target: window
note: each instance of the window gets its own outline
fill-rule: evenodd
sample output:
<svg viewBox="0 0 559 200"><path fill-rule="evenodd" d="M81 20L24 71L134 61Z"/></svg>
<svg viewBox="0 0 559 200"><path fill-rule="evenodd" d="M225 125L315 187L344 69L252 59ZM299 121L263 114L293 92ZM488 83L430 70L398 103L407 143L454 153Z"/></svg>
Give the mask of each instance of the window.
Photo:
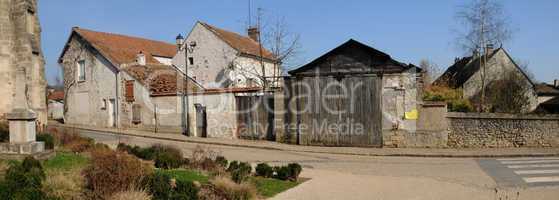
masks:
<svg viewBox="0 0 559 200"><path fill-rule="evenodd" d="M134 94L134 80L127 80L125 83L125 97L127 102L133 102L135 101Z"/></svg>
<svg viewBox="0 0 559 200"><path fill-rule="evenodd" d="M80 60L79 62L78 60L77 67L78 81L85 81L86 77L85 73L86 69L86 67L85 60Z"/></svg>
<svg viewBox="0 0 559 200"><path fill-rule="evenodd" d="M189 61L189 65L194 65L194 58L193 57L189 57L188 59Z"/></svg>

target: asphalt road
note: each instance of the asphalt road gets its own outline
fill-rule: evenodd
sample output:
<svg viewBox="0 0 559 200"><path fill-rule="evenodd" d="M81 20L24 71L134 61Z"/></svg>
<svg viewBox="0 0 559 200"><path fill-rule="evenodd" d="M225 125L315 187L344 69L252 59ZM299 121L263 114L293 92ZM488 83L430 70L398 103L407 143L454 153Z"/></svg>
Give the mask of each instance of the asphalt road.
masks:
<svg viewBox="0 0 559 200"><path fill-rule="evenodd" d="M337 155L318 153L306 153L248 148L212 145L203 145L203 147L211 149L231 160L239 160L253 163L266 162L274 165L295 162L301 163L304 168L302 176L312 179L299 186L273 198L275 199L399 199L486 199L490 200L505 199L516 200L559 199L559 185L551 183L523 184L521 175L508 168L506 162L526 160L498 160L494 159L484 160L460 158L422 158L400 157L380 157ZM173 145L181 149L188 156L197 144L119 135L90 131L83 131L79 133L114 147L120 142L142 146L149 146L153 144L162 144ZM534 157L533 161L539 160ZM512 162L517 165L521 163Z"/></svg>

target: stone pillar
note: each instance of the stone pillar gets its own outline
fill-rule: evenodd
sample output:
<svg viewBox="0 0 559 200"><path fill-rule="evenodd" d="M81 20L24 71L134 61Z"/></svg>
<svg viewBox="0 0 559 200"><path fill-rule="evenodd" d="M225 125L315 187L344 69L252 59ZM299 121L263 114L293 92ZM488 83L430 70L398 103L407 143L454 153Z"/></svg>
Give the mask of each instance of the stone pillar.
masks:
<svg viewBox="0 0 559 200"><path fill-rule="evenodd" d="M32 154L44 151L44 142L36 142L36 124L37 114L33 111L29 109L26 93L25 70L22 68L17 70L16 75L16 81L15 83L16 93L13 106L13 110L6 115L9 122L10 142L7 146L5 145L3 151L8 151L9 153L26 154Z"/></svg>

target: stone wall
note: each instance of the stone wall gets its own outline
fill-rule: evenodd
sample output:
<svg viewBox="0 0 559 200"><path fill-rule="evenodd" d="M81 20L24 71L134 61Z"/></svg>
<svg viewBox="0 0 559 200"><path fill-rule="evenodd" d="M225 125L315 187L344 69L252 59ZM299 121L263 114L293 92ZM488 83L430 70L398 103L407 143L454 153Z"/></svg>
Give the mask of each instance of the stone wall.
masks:
<svg viewBox="0 0 559 200"><path fill-rule="evenodd" d="M459 148L485 148L522 147L559 147L559 115L521 115L480 113L448 113L447 116L449 125L448 146Z"/></svg>
<svg viewBox="0 0 559 200"><path fill-rule="evenodd" d="M16 92L26 92L24 91L15 91L15 73L18 68L24 68L26 73L26 81L28 105L32 109L38 114L39 123L45 124L47 120L46 97L46 81L44 75L44 60L40 45L41 39L40 35L41 31L38 15L37 4L37 0L0 0L0 80L2 80L0 87L0 92L3 96L0 100L0 120L5 119L5 114L11 111L14 98Z"/></svg>

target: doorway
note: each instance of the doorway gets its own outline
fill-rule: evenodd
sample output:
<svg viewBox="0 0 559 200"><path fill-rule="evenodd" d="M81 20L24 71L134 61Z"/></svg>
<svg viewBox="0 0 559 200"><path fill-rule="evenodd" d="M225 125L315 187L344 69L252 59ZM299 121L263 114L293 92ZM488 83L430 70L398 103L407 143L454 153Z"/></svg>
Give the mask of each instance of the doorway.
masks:
<svg viewBox="0 0 559 200"><path fill-rule="evenodd" d="M109 127L115 127L116 123L116 103L115 99L109 99L107 107L108 113L109 114L108 123Z"/></svg>

